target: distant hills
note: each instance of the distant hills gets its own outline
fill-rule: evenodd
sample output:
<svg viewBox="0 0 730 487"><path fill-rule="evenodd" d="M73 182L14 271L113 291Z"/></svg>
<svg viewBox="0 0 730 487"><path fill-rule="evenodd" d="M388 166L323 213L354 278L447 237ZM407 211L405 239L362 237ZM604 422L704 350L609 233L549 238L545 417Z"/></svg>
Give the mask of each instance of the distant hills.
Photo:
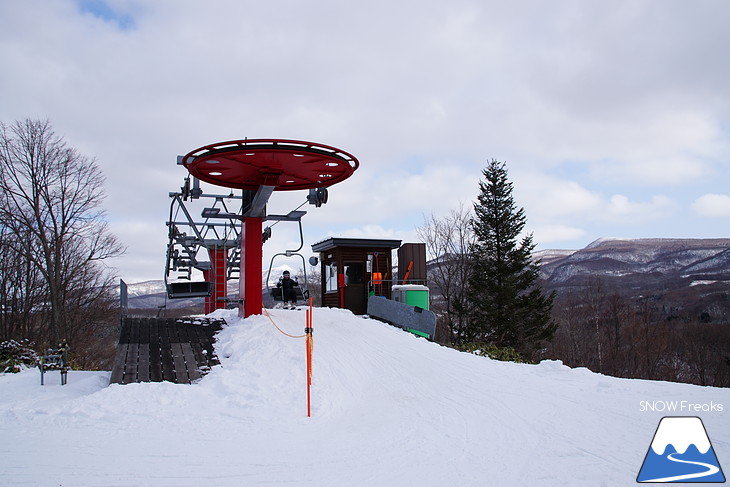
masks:
<svg viewBox="0 0 730 487"><path fill-rule="evenodd" d="M548 290L555 290L560 295L581 293L590 288L599 286L603 292L616 293L633 298L648 297L679 302L678 307L695 306L699 308L723 308L714 315L730 315L730 239L626 239L602 238L579 250L547 250L536 252L533 256L542 262L541 273L542 285ZM202 299L178 300L166 300L163 280L129 284L129 307L140 309L154 309L165 305L170 309L188 308L202 305ZM230 283L230 295L237 295L237 281ZM283 267L272 270L272 279L280 275Z"/></svg>
<svg viewBox="0 0 730 487"><path fill-rule="evenodd" d="M535 253L535 257L542 261L541 276L548 287L553 289L582 288L599 279L609 288L626 292L668 290L703 285L719 284L725 286L730 285L730 239L598 239L583 249L577 251L559 250L548 250Z"/></svg>
<svg viewBox="0 0 730 487"><path fill-rule="evenodd" d="M549 250L535 253L535 257L542 260L541 274L543 289L557 292L556 307L568 306L610 296L619 296L627 302L633 302L662 320L689 323L730 324L730 239L599 239L579 251Z"/></svg>

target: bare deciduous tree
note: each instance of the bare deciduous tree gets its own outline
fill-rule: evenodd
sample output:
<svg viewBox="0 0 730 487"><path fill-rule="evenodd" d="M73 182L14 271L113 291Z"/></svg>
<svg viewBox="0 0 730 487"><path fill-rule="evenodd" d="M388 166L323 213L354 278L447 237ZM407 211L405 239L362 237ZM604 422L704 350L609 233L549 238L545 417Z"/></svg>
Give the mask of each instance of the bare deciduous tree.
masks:
<svg viewBox="0 0 730 487"><path fill-rule="evenodd" d="M0 342L16 338L32 338L32 330L37 327L33 323L37 320L33 311L39 309L43 303L40 275L29 260L24 258L14 250L17 246L14 241L18 238L6 228L0 225L0 277Z"/></svg>
<svg viewBox="0 0 730 487"><path fill-rule="evenodd" d="M102 173L95 161L68 147L62 138L56 135L48 121L26 120L7 125L0 123L0 225L4 234L3 246L27 266L28 278L34 272L38 274L44 291L42 301L35 305L34 312L46 311L47 315L40 339L53 343L63 339L73 339L89 318L89 312L96 305L107 301L109 292L114 282L113 276L103 266L103 260L119 255L124 251L116 237L109 231L101 205L104 198Z"/></svg>
<svg viewBox="0 0 730 487"><path fill-rule="evenodd" d="M474 235L470 227L471 213L462 203L458 210L452 210L447 216L440 218L433 215L426 217L423 225L417 229L417 234L424 243L430 260L429 271L429 283L439 291L440 299L434 300L433 306L439 317L441 332L437 338L443 342L450 343L459 342L463 337L467 322L466 284L469 271L469 249L474 241Z"/></svg>

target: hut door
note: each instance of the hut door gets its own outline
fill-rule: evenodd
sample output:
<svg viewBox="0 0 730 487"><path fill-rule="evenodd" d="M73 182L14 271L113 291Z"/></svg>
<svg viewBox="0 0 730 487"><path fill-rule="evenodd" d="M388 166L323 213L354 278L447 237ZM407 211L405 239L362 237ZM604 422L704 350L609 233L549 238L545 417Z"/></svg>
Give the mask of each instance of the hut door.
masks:
<svg viewBox="0 0 730 487"><path fill-rule="evenodd" d="M365 262L344 262L344 269L345 284L344 293L344 302L345 308L350 310L355 314L361 315L366 314L367 306L367 297L365 277Z"/></svg>

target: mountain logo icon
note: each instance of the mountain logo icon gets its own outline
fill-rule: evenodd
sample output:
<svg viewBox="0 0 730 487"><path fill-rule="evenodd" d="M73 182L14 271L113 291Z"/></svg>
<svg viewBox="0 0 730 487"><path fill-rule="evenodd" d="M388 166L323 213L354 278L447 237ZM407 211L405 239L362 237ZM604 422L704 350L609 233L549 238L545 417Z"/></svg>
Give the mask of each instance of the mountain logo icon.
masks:
<svg viewBox="0 0 730 487"><path fill-rule="evenodd" d="M664 417L660 421L637 478L638 483L648 483L695 482L706 483L722 483L726 480L706 431L704 425L699 417Z"/></svg>

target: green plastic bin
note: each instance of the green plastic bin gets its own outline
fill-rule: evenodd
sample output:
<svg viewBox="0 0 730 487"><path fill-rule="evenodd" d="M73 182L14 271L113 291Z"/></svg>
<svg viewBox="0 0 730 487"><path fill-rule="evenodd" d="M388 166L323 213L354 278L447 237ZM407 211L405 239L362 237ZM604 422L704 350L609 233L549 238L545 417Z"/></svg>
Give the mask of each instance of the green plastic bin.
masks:
<svg viewBox="0 0 730 487"><path fill-rule="evenodd" d="M403 285L394 285L392 288L392 292L393 300L406 304L428 310L429 308L429 291L428 287L421 285L412 285L407 284Z"/></svg>

